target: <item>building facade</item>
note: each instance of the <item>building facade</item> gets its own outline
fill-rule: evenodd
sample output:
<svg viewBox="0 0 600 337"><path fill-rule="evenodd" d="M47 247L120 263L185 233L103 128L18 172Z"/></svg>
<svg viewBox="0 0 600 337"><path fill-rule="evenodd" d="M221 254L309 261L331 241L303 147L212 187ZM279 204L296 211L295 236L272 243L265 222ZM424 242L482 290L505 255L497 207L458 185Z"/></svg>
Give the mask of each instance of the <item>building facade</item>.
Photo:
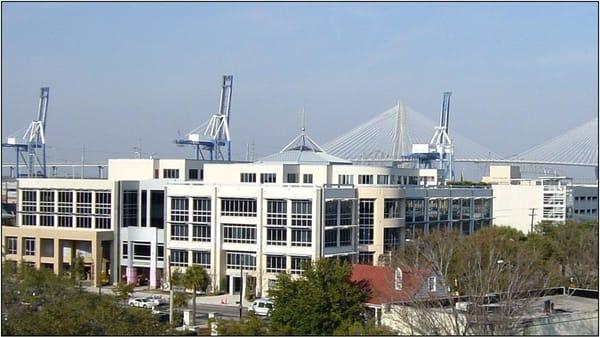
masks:
<svg viewBox="0 0 600 337"><path fill-rule="evenodd" d="M210 290L222 290L232 293L245 290L249 283L259 296L273 286L278 273L302 274L303 262L324 258L333 258L374 265L385 255L419 233L440 229L460 229L465 235L491 223L491 188L454 188L438 186L438 170L355 164L327 154L315 144L298 137L299 142L288 146L280 152L254 162L208 162L195 160L123 159L109 160L108 179L19 179L17 194L19 198L17 226L3 226L3 244L10 252L4 258L53 268L57 272L69 269L76 255L84 257L90 280L97 282L148 284L151 288L168 287L169 268L183 270L193 264L207 268L212 281Z"/></svg>

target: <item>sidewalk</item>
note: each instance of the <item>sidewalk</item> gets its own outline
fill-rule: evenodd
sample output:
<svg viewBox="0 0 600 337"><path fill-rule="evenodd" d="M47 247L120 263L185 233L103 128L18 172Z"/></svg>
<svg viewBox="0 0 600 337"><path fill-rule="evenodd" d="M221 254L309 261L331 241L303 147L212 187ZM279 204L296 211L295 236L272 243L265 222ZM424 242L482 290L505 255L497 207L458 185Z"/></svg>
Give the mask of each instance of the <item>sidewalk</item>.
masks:
<svg viewBox="0 0 600 337"><path fill-rule="evenodd" d="M240 298L239 294L229 295L231 294L225 294L221 295L200 295L196 297L196 304L220 305L238 307L239 303L238 302ZM169 291L158 289L150 289L146 286L134 287L134 292L131 297L145 297L153 295L159 295L168 301L169 297ZM102 289L102 293L113 294L113 286L104 286ZM84 286L88 292L98 292L98 287ZM243 307L247 307L252 303L244 298L242 303ZM192 304L192 299L190 297L189 304Z"/></svg>

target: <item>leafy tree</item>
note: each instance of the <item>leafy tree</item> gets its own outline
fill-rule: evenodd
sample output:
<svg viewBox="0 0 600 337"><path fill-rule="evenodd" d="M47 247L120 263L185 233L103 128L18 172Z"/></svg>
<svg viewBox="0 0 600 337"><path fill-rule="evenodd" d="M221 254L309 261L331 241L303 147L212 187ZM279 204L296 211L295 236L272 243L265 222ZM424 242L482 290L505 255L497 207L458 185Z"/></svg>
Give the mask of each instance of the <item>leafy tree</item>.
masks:
<svg viewBox="0 0 600 337"><path fill-rule="evenodd" d="M185 273L184 273L182 282L185 287L192 290L192 318L191 325L195 325L196 307L196 294L197 290L201 290L205 292L210 282L209 276L205 269L198 265L194 265L187 268Z"/></svg>
<svg viewBox="0 0 600 337"><path fill-rule="evenodd" d="M323 259L312 264L306 263L303 276L296 279L287 274L279 274L277 285L268 293L273 299L274 307L271 318L271 328L273 333L285 335L308 335L333 334L340 326L359 321L366 313L366 309L363 303L369 298L369 290L367 284L363 282L354 282L350 281L351 273L351 265L331 259Z"/></svg>
<svg viewBox="0 0 600 337"><path fill-rule="evenodd" d="M7 335L157 335L167 333L168 325L159 322L157 318L148 311L119 305L116 297L110 295L102 296L85 292L81 293L73 279L55 275L51 271L44 268L39 270L23 265L19 269L3 268L2 278L2 311L7 314L2 321L2 332Z"/></svg>
<svg viewBox="0 0 600 337"><path fill-rule="evenodd" d="M73 278L77 281L79 281L85 277L85 264L83 256L80 253L74 260L71 269L71 274Z"/></svg>
<svg viewBox="0 0 600 337"><path fill-rule="evenodd" d="M390 328L384 326L376 325L372 320L365 322L354 321L350 320L345 320L333 333L333 335L344 336L383 336L396 335Z"/></svg>
<svg viewBox="0 0 600 337"><path fill-rule="evenodd" d="M121 282L117 284L113 291L118 299L122 301L126 301L131 295L134 291L134 285Z"/></svg>
<svg viewBox="0 0 600 337"><path fill-rule="evenodd" d="M264 322L257 315L251 312L243 317L241 321L233 320L229 320L217 319L217 331L219 335L224 335L228 336L237 335L267 335L267 329Z"/></svg>

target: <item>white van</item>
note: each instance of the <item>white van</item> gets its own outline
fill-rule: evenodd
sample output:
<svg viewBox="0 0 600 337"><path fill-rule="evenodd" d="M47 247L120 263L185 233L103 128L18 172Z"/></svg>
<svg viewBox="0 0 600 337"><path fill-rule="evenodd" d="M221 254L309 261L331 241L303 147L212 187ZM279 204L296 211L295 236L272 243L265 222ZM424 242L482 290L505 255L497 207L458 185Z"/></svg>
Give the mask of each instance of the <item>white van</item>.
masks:
<svg viewBox="0 0 600 337"><path fill-rule="evenodd" d="M251 312L255 312L255 314L263 316L270 316L273 309L273 304L270 299L266 298L259 298L254 301L250 306L249 304L248 311Z"/></svg>

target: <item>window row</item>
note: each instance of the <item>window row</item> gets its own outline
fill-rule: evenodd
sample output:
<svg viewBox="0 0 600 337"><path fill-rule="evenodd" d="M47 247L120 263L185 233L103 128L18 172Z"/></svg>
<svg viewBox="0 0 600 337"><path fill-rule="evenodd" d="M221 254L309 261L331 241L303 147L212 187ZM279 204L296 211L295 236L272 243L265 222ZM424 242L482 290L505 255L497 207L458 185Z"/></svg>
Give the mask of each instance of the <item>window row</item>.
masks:
<svg viewBox="0 0 600 337"><path fill-rule="evenodd" d="M58 191L58 198L55 209L55 191L48 191L42 190L40 193L40 205L39 212L44 213L73 213L74 205L77 214L92 214L92 196L95 192L95 210L94 214L111 215L111 192L101 192L75 191L76 201L75 206L73 203L73 191ZM22 211L27 212L37 212L37 192L34 190L22 190Z"/></svg>
<svg viewBox="0 0 600 337"><path fill-rule="evenodd" d="M211 251L206 251L192 250L192 265L197 265L201 266L206 269L211 269ZM189 264L189 255L187 250L172 249L170 253L170 264L173 266L178 266L187 267Z"/></svg>
<svg viewBox="0 0 600 337"><path fill-rule="evenodd" d="M55 217L54 215L39 215L39 225L47 227L55 227L55 219L57 219L56 225L59 227L73 227L73 220L75 217L75 228L92 228L92 223L95 224L94 228L99 229L111 229L111 217L105 217L77 216L69 215L59 215ZM21 214L21 224L24 226L37 226L37 216L33 214Z"/></svg>

